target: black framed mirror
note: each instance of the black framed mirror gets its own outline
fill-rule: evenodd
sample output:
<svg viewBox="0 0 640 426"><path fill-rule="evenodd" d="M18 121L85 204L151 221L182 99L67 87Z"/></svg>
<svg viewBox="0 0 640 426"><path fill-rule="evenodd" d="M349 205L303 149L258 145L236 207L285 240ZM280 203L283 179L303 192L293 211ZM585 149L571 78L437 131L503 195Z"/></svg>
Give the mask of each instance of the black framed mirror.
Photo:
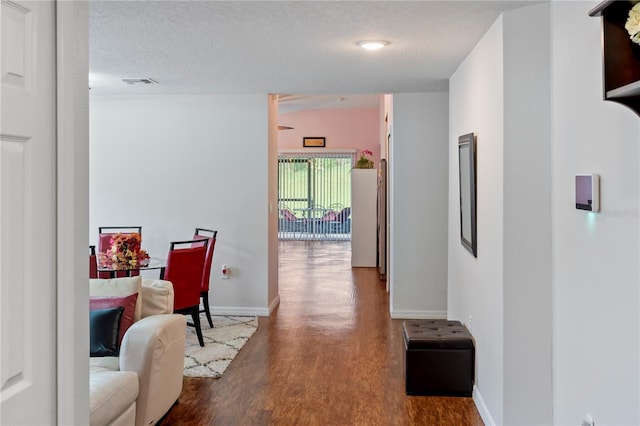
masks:
<svg viewBox="0 0 640 426"><path fill-rule="evenodd" d="M476 142L474 133L469 133L459 137L458 143L459 165L459 184L460 206L460 227L461 241L462 245L470 251L477 258L476 188Z"/></svg>

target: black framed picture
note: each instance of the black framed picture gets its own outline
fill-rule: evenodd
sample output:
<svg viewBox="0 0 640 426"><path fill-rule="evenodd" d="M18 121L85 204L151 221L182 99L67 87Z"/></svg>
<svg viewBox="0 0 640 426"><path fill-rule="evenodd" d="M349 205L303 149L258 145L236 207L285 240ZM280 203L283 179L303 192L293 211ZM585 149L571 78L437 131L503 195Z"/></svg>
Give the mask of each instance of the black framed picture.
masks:
<svg viewBox="0 0 640 426"><path fill-rule="evenodd" d="M459 137L458 143L459 163L459 183L460 205L460 226L461 242L464 247L477 257L476 189L476 142L474 133L469 133Z"/></svg>
<svg viewBox="0 0 640 426"><path fill-rule="evenodd" d="M303 147L325 147L325 137L303 137Z"/></svg>

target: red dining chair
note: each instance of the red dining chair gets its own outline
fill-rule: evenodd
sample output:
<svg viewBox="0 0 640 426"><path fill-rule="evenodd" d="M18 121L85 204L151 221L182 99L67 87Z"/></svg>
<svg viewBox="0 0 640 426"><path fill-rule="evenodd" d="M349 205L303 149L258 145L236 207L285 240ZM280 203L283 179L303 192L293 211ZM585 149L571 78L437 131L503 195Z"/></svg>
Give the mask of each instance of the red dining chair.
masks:
<svg viewBox="0 0 640 426"><path fill-rule="evenodd" d="M201 283L208 243L208 239L194 240L171 242L164 273L162 279L170 281L173 285L174 293L174 313L191 314L193 321L193 326L195 327L200 346L204 346L204 342L199 317ZM193 247L197 242L198 246ZM177 248L181 246L184 248Z"/></svg>
<svg viewBox="0 0 640 426"><path fill-rule="evenodd" d="M209 298L208 293L209 293L212 259L216 241L217 231L203 228L195 228L193 239L196 240L208 239L207 251L205 260L205 264L201 282L201 296L203 308L200 312L204 312L211 328L213 328L213 323L211 317L209 305ZM198 246L203 244L200 242L195 244L191 246Z"/></svg>
<svg viewBox="0 0 640 426"><path fill-rule="evenodd" d="M97 258L95 249L95 245L90 245L89 248L89 279L98 278L97 263Z"/></svg>
<svg viewBox="0 0 640 426"><path fill-rule="evenodd" d="M135 233L142 235L142 226L111 226L107 227L98 227L98 252L103 253L107 251L111 248L111 238L118 233L128 234ZM132 271L116 271L115 277L138 276L140 271L134 270ZM112 278L111 272L98 272L99 278Z"/></svg>

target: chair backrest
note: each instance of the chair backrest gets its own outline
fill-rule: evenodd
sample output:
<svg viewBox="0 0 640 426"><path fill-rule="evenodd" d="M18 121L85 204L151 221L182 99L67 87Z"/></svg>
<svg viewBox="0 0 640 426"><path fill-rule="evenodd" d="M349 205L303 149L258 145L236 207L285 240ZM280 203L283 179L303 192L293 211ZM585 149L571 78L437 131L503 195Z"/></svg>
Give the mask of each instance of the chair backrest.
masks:
<svg viewBox="0 0 640 426"><path fill-rule="evenodd" d="M345 207L345 208L341 210L338 214L337 221L342 222L346 222L351 212L351 208L349 207Z"/></svg>
<svg viewBox="0 0 640 426"><path fill-rule="evenodd" d="M95 247L94 245L90 245L89 248L89 278L98 278L97 263L97 258L96 254Z"/></svg>
<svg viewBox="0 0 640 426"><path fill-rule="evenodd" d="M281 208L280 211L281 214L284 219L288 221L297 221L298 219L292 211L286 208Z"/></svg>
<svg viewBox="0 0 640 426"><path fill-rule="evenodd" d="M174 310L179 310L185 308L199 305L200 301L201 283L208 243L208 239L194 240L171 242L169 252L167 258L167 262L163 279L169 281L173 284L174 294ZM193 243L198 243L198 246L192 247ZM178 248L178 246L183 246L186 248Z"/></svg>
<svg viewBox="0 0 640 426"><path fill-rule="evenodd" d="M329 221L334 222L332 221L337 221L339 217L339 213L335 211L331 210L330 210L326 212L321 219L323 221Z"/></svg>
<svg viewBox="0 0 640 426"><path fill-rule="evenodd" d="M106 253L111 247L111 240L113 236L119 233L126 235L133 233L137 233L142 237L142 226L110 226L106 227L98 227L98 253ZM116 272L116 277L121 277L139 275L139 271L130 271L129 274L125 271L120 271ZM103 279L110 278L110 272L99 272L98 276Z"/></svg>
<svg viewBox="0 0 640 426"><path fill-rule="evenodd" d="M204 269L201 282L201 291L209 291L210 283L210 276L212 263L212 259L217 237L217 230L211 230L203 228L195 228L193 240L201 240L205 238L208 239L207 250ZM192 247L202 246L201 242L192 244Z"/></svg>
<svg viewBox="0 0 640 426"><path fill-rule="evenodd" d="M197 236L202 236L209 237L215 239L217 235L217 230L213 230L204 228L200 228L196 227L194 233L194 237Z"/></svg>
<svg viewBox="0 0 640 426"><path fill-rule="evenodd" d="M126 234L135 233L142 235L142 226L112 226L108 227L98 227L98 252L105 252L109 250L111 246L111 239L115 234L120 233Z"/></svg>

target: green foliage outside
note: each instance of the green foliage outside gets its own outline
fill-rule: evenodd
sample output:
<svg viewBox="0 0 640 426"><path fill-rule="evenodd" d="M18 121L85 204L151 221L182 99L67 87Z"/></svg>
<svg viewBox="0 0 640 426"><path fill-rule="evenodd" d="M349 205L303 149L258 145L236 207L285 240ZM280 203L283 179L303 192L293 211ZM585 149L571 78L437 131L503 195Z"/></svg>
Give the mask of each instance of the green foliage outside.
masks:
<svg viewBox="0 0 640 426"><path fill-rule="evenodd" d="M279 186L278 190L280 204L289 208L298 216L302 216L303 213L294 209L314 207L320 206L329 209L338 210L343 207L351 207L351 173L352 165L351 158L344 158L326 157L324 158L295 158L279 160ZM322 216L322 211L316 211L312 216L318 217Z"/></svg>

